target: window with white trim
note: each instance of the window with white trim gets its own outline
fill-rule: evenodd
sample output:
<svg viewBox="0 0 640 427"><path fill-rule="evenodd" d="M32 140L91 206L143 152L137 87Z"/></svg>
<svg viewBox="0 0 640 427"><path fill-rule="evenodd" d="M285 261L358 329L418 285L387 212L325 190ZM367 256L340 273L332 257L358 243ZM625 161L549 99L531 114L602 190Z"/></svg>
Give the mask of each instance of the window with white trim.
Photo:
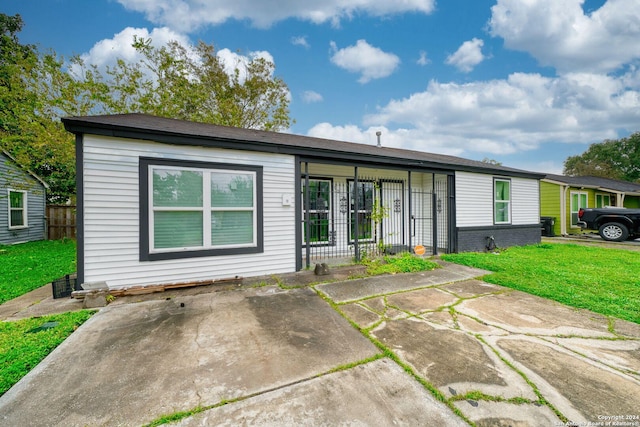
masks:
<svg viewBox="0 0 640 427"><path fill-rule="evenodd" d="M588 208L588 194L585 192L570 192L570 204L571 222L570 226L573 228L579 228L578 223L579 219L578 217L578 213L581 208Z"/></svg>
<svg viewBox="0 0 640 427"><path fill-rule="evenodd" d="M511 211L511 207L510 203L511 199L511 181L507 179L494 179L494 224L511 224L511 218L510 213Z"/></svg>
<svg viewBox="0 0 640 427"><path fill-rule="evenodd" d="M8 216L9 220L8 225L9 229L28 228L27 205L27 192L25 191L8 189L8 196L9 201L8 206Z"/></svg>
<svg viewBox="0 0 640 427"><path fill-rule="evenodd" d="M596 204L595 208L601 208L605 207L612 206L611 201L611 195L609 194L599 193L595 195Z"/></svg>
<svg viewBox="0 0 640 427"><path fill-rule="evenodd" d="M141 159L141 175L146 173L146 180L141 180L141 190L146 196L142 211L146 217L142 219L143 227L141 238L146 240L141 246L141 259L145 260L179 258L240 253L262 252L262 169L258 167L150 159Z"/></svg>

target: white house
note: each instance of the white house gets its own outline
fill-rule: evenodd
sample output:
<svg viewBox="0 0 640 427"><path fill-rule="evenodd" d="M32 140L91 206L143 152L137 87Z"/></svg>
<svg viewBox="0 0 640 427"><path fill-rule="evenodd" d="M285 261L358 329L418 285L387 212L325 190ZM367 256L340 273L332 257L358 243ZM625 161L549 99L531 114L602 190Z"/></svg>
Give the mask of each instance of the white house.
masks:
<svg viewBox="0 0 640 427"><path fill-rule="evenodd" d="M409 250L420 244L430 253L486 250L490 243L502 247L540 242L539 185L540 174L449 156L271 132L234 128L135 114L63 118L66 129L77 136L78 283L105 282L112 288L136 285L178 283L238 276L244 277L297 271L319 262Z"/></svg>

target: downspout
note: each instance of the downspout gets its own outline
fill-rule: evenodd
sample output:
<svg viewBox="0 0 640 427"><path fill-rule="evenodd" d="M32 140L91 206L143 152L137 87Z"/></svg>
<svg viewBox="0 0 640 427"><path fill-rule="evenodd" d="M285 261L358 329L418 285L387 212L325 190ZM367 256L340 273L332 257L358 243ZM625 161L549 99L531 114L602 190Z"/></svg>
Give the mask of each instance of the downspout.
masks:
<svg viewBox="0 0 640 427"><path fill-rule="evenodd" d="M567 193L570 187L569 185L562 185L561 188L560 214L561 218L560 219L561 228L560 233L563 236L567 235L567 208L566 210L567 204Z"/></svg>

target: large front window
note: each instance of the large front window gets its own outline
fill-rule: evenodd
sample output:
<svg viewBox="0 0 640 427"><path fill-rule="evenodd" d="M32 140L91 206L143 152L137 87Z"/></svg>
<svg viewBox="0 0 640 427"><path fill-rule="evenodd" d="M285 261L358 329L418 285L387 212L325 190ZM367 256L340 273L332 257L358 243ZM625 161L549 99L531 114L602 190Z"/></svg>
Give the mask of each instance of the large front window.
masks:
<svg viewBox="0 0 640 427"><path fill-rule="evenodd" d="M373 182L365 181L359 181L356 186L355 181L349 181L350 218L349 227L350 231L349 236L351 242L356 241L356 236L359 241L373 240L373 228L374 230L372 215L375 198L375 187Z"/></svg>
<svg viewBox="0 0 640 427"><path fill-rule="evenodd" d="M511 181L502 179L494 179L494 224L509 224L511 221L510 213L511 189Z"/></svg>
<svg viewBox="0 0 640 427"><path fill-rule="evenodd" d="M259 223L261 218L261 169L250 167L207 164L195 162L182 162L141 159L141 167L147 175L146 188L147 199L146 210L148 226L147 241L148 245L141 255L143 259L165 259L167 254L184 253L178 257L250 252L257 252L261 244L261 227ZM157 258L152 254L161 254Z"/></svg>
<svg viewBox="0 0 640 427"><path fill-rule="evenodd" d="M27 191L8 190L9 200L9 229L23 228L27 227Z"/></svg>

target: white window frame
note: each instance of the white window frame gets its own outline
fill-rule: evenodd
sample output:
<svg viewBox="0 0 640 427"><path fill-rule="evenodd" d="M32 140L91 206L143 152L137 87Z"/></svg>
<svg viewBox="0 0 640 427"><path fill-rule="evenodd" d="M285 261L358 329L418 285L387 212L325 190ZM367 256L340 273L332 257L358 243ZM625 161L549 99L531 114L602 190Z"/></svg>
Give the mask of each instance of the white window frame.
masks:
<svg viewBox="0 0 640 427"><path fill-rule="evenodd" d="M580 208L588 208L588 192L580 191L570 191L570 228L580 228L578 224L573 221L574 214L578 214ZM578 195L578 205L580 206L575 207L573 199L574 199L574 195ZM585 196L585 207L580 205L581 196Z"/></svg>
<svg viewBox="0 0 640 427"><path fill-rule="evenodd" d="M257 172L249 170L233 169L198 168L184 166L162 165L150 164L148 168L148 204L149 242L149 254L197 251L213 249L225 249L248 248L257 246L258 236L257 193ZM169 170L201 172L203 179L203 207L154 207L153 202L153 174L155 170ZM154 232L155 226L153 213L161 211L188 211L193 212L197 211L203 213L203 246L160 248L154 248ZM236 174L251 175L253 180L253 199L251 207L211 207L211 173ZM221 211L252 211L253 229L253 237L251 243L224 245L217 245L211 241L211 219L212 213Z"/></svg>
<svg viewBox="0 0 640 427"><path fill-rule="evenodd" d="M512 219L511 210L511 206L512 194L513 188L511 179L501 178L494 178L493 183L493 216L494 224L497 225L511 224ZM496 184L499 182L507 182L509 185L509 198L506 200L501 200L497 199ZM496 221L497 207L497 203L505 204L506 202L507 208L507 221Z"/></svg>
<svg viewBox="0 0 640 427"><path fill-rule="evenodd" d="M17 190L9 188L7 191L8 220L8 228L11 230L15 230L28 228L28 192L24 190ZM22 194L23 208L11 208L11 193L18 193ZM11 215L13 211L22 211L23 224L14 226L12 223L12 215Z"/></svg>
<svg viewBox="0 0 640 427"><path fill-rule="evenodd" d="M611 194L603 193L596 193L595 196L595 207L598 208L611 206L615 206L612 203L612 198ZM604 201L605 198L609 198L609 204L605 204ZM601 205L603 206L598 206L598 199L600 198L602 202Z"/></svg>

